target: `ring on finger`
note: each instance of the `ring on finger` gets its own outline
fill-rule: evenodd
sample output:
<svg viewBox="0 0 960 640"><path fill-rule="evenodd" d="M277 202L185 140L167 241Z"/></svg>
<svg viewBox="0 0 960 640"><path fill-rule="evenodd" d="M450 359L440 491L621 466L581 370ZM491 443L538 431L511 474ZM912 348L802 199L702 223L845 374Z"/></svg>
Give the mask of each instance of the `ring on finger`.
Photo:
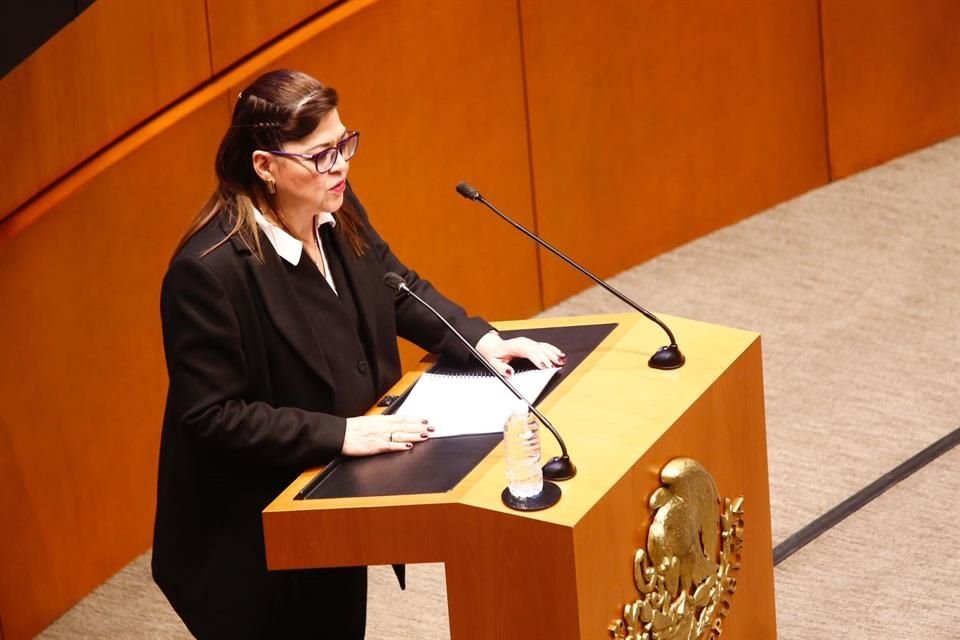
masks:
<svg viewBox="0 0 960 640"><path fill-rule="evenodd" d="M394 443L394 432L391 432L389 435L389 439L388 441L392 443L393 441Z"/></svg>

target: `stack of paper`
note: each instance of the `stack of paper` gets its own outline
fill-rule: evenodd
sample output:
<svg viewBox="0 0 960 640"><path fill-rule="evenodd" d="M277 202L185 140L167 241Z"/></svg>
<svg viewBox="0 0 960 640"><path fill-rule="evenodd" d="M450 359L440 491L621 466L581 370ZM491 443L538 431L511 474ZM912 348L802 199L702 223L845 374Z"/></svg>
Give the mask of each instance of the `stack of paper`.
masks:
<svg viewBox="0 0 960 640"><path fill-rule="evenodd" d="M501 432L513 406L517 401L517 397L496 378L485 372L455 373L428 373L423 374L395 414L427 419L436 430L431 437L438 437ZM509 380L530 403L534 402L560 368L547 368L515 372Z"/></svg>

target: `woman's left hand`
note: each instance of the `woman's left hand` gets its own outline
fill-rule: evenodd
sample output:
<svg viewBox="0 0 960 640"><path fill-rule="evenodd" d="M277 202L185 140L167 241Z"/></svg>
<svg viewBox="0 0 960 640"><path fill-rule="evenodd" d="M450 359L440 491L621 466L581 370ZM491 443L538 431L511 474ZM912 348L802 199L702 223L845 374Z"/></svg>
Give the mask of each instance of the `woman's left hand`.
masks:
<svg viewBox="0 0 960 640"><path fill-rule="evenodd" d="M513 371L508 362L514 358L526 358L539 368L546 368L552 366L561 366L566 361L566 355L551 343L537 342L525 337L513 338L505 341L495 332L491 332L481 337L475 348L506 377L512 376Z"/></svg>

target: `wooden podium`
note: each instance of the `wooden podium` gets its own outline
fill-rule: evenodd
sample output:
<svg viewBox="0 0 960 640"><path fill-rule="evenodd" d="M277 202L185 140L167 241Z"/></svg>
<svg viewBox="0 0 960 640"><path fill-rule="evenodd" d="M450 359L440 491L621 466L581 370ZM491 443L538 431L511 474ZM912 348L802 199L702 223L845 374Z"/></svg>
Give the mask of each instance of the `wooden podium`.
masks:
<svg viewBox="0 0 960 640"><path fill-rule="evenodd" d="M295 497L318 473L317 468L304 473L262 513L268 566L273 569L432 562L445 562L451 637L455 639L528 638L610 638L609 628L640 595L634 574L635 552L647 546L647 532L655 515L648 501L661 484L660 471L669 460L680 457L696 459L712 474L720 499L744 497L743 527L735 589L721 622L724 637L774 639L776 634L760 337L754 333L677 318L667 318L688 361L680 370L660 371L648 368L645 361L665 340L660 329L635 313L497 323L500 330L618 322L618 326L539 407L563 435L579 475L561 484L561 502L548 510L522 514L506 508L499 499L506 480L501 443L449 493L300 501ZM560 452L547 431L541 431L545 459ZM407 373L391 393L406 389L421 371ZM701 638L716 637L706 630Z"/></svg>

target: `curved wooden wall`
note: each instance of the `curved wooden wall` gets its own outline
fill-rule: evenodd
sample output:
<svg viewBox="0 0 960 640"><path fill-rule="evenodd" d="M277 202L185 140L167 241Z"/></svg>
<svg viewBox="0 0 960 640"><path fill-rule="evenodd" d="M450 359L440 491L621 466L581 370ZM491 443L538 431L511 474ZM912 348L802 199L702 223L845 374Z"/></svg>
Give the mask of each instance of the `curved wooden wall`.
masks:
<svg viewBox="0 0 960 640"><path fill-rule="evenodd" d="M156 461L166 381L159 328L157 293L167 260L191 212L211 188L208 153L182 155L183 148L215 149L216 133L229 114L223 96L167 125L162 136L144 136L135 145L10 241L0 247L0 299L8 302L0 316L5 355L0 361L0 498L5 520L4 542L0 547L0 602L6 639L31 637L149 545L152 526Z"/></svg>
<svg viewBox="0 0 960 640"><path fill-rule="evenodd" d="M300 22L335 4L338 0L284 0L280 2L264 2L260 0L206 0L209 29L211 66L215 72L220 72L241 58Z"/></svg>
<svg viewBox="0 0 960 640"><path fill-rule="evenodd" d="M30 198L117 137L207 79L210 72L203 0L172 0L142 3L123 0L99 0L25 61L0 80L0 144L6 158L18 158L17 162L5 162L3 188L0 192L0 220Z"/></svg>
<svg viewBox="0 0 960 640"><path fill-rule="evenodd" d="M898 156L960 133L960 3L955 0L822 0L824 65L830 144L830 158L834 178L844 177Z"/></svg>
<svg viewBox="0 0 960 640"><path fill-rule="evenodd" d="M525 146L506 156L502 150L526 139L517 17L513 0L471 0L458 3L425 3L413 14L398 3L349 3L224 76L121 142L7 220L0 230L0 299L15 303L0 315L0 336L17 336L15 348L0 362L0 506L13 523L0 550L0 606L6 638L30 637L150 544L157 452L165 384L157 306L160 279L178 236L212 187L212 159L239 87L268 68L296 66L339 87L343 119L364 133L362 150L352 165L352 178L375 222L399 254L454 296L490 318L533 314L540 308L535 249L487 217L464 225L463 217L476 213L453 189L463 170L485 181L515 207L528 209L532 199ZM491 52L468 35L478 33L513 43ZM377 37L378 48L359 53L352 45L361 34ZM471 227L456 250L437 250L463 227ZM459 73L467 73L477 82L463 85ZM455 109L447 101L452 94L461 96ZM501 97L489 105L488 91Z"/></svg>
<svg viewBox="0 0 960 640"><path fill-rule="evenodd" d="M618 0L603 2L603 11L585 11L579 0L521 1L534 179L540 233L609 276L679 245L828 181L823 119L816 1L721 0L707 3ZM545 305L552 305L586 286L584 278L546 253L542 258Z"/></svg>
<svg viewBox="0 0 960 640"><path fill-rule="evenodd" d="M878 39L899 37L900 59L859 70L863 77L905 69L939 90L918 89L926 116L912 133L908 108L892 119L899 125L896 144L871 146L842 126L847 111L879 112L876 94L857 87L887 87L880 79L837 82L832 74L882 51L856 26L870 3L823 1L824 60L821 66L818 0L689 2L619 1L590 5L532 0L297 0L267 13L253 0L179 0L146 4L101 0L0 83L0 139L8 161L0 210L0 507L6 516L0 555L0 637L28 638L149 545L160 420L166 383L160 343L157 302L160 278L177 238L212 186L211 160L239 88L267 68L300 67L340 89L344 121L363 131L363 144L350 174L374 220L398 253L458 300L491 319L527 316L586 285L499 220L453 193L458 180L469 180L507 210L605 276L828 180L828 150L836 172L960 130L952 65L938 54L957 50L931 16L908 18L906 1L883 0L898 11L871 13ZM945 1L929 5L948 13Z"/></svg>

